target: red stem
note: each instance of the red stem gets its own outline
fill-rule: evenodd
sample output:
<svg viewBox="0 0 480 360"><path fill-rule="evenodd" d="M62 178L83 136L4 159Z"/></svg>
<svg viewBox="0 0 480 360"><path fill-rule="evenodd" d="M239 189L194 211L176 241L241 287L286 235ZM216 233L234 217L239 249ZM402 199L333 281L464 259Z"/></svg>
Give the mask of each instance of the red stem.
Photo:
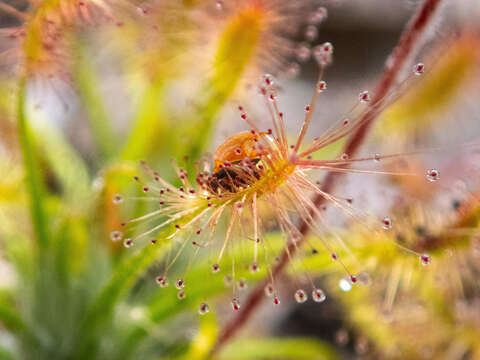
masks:
<svg viewBox="0 0 480 360"><path fill-rule="evenodd" d="M364 124L356 130L348 140L342 153L353 156L363 142L373 122L379 113L377 104L382 101L390 91L406 62L413 52L414 48L430 21L441 0L425 0L416 12L402 34L397 45L387 61L384 72L373 95L372 104L359 121ZM264 298L264 288L267 284L267 278L252 290L239 312L221 331L216 344L212 352L218 352L238 331L247 321ZM298 245L290 244L288 250L282 252L276 265L273 270L273 276L277 277L282 273L288 262L288 251L292 256L309 231L309 225L302 220L297 227L303 236ZM326 175L322 190L328 193L332 191L342 173L330 172ZM324 196L318 195L312 200L318 208L325 200Z"/></svg>

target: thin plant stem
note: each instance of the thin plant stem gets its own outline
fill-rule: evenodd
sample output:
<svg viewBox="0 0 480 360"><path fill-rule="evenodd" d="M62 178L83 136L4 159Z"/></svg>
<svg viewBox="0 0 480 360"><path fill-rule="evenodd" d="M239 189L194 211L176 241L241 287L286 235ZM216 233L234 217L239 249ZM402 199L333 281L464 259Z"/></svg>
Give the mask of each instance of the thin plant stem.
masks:
<svg viewBox="0 0 480 360"><path fill-rule="evenodd" d="M414 14L401 36L397 45L388 59L386 65L385 70L373 94L371 105L360 120L363 125L356 130L349 138L342 152L352 156L356 153L365 139L373 122L379 113L377 104L388 95L409 58L413 55L417 45L432 19L436 9L440 6L441 0L425 0ZM236 316L222 328L212 353L216 353L228 343L239 330L243 327L260 304L264 297L264 289L268 280L266 279L257 285L251 292ZM298 247L303 243L309 232L309 225L304 221L300 221L298 228L303 238L295 244L291 244L280 254L278 262L272 271L274 277L278 277L284 270L288 262L289 255L293 255ZM322 191L328 193L332 191L344 173L328 172L323 183ZM325 199L322 195L316 195L313 200L316 207L321 206ZM315 217L313 211L311 217Z"/></svg>

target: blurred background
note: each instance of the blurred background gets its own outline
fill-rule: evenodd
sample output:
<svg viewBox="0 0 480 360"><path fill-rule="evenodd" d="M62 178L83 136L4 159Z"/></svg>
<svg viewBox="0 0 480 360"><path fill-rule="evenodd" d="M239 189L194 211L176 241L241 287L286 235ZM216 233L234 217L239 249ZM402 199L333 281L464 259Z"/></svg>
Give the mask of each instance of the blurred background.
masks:
<svg viewBox="0 0 480 360"><path fill-rule="evenodd" d="M149 207L139 202L112 203L115 194L140 194L132 179L139 171L138 161L144 160L167 181L178 182L170 159L175 159L192 174L195 160L211 155L228 136L248 129L237 108L242 105L260 128L269 128L269 116L258 87L265 73L274 74L280 106L286 115L288 135L295 140L317 81L318 66L311 53L314 46L328 41L334 45L334 60L323 75L329 88L321 97L306 140L310 142L336 121L343 118L363 90L374 90L389 55L420 1L345 0L315 1L255 0L234 1L186 0L34 0L0 0L0 172L0 267L0 359L207 359L221 329L235 314L230 305L232 288L224 278L211 274L208 256L196 258L187 274L188 295L180 301L172 284L161 290L154 280L164 266L167 252L163 247L139 246L128 248L110 238L124 220L143 214ZM442 182L351 173L340 182L334 193L349 199L372 219L389 215L396 225L392 232L372 232L332 207L326 210L327 218L349 245L342 259L362 277L359 285L352 287L340 266L306 248L298 255L297 274L290 269L279 280L280 307L265 300L244 328L215 358L229 359L480 359L480 241L479 136L480 4L475 0L443 0L391 95L389 105L374 125L359 155L422 152L417 156L379 165L386 171L439 169ZM327 295L326 302L297 304L294 299L295 276L303 280L307 274L315 278ZM265 270L252 274L239 265L239 275L248 284L239 297L242 302L256 283L266 276ZM317 153L319 159L338 157L343 145L343 140ZM433 258L427 267L397 244ZM180 275L192 255L186 253L171 270ZM266 234L276 250L283 241L278 229ZM419 79L412 74L413 65L422 61L427 69ZM200 317L197 306L208 302L210 312ZM310 236L312 244L320 244L319 234ZM314 178L321 181L325 174L315 173Z"/></svg>

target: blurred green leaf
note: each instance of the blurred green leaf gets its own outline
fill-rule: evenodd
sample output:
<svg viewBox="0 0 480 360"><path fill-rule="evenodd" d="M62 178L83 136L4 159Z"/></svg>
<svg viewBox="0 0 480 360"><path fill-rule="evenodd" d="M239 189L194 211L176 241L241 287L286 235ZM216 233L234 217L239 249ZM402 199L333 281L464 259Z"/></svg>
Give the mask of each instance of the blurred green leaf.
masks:
<svg viewBox="0 0 480 360"><path fill-rule="evenodd" d="M40 129L35 129L37 134L38 144L45 155L49 165L60 182L66 198L65 200L71 205L84 207L89 197L91 197L91 190L88 170L85 163L78 155L76 151L63 137L56 129L44 127Z"/></svg>
<svg viewBox="0 0 480 360"><path fill-rule="evenodd" d="M139 160L149 156L154 148L158 150L165 147L164 142L168 142L170 138L166 129L168 126L166 122L167 118L164 101L165 99L165 88L162 82L148 84L144 92L140 105L135 117L132 121L133 126L122 154L122 159L127 160Z"/></svg>
<svg viewBox="0 0 480 360"><path fill-rule="evenodd" d="M104 105L102 97L98 89L101 82L97 75L95 70L87 58L87 50L85 46L81 41L77 39L77 46L75 46L76 54L76 61L73 68L73 73L78 94L81 100L84 104L90 121L91 130L98 149L102 157L108 161L114 157L118 147L116 145L118 141L113 130L112 125Z"/></svg>
<svg viewBox="0 0 480 360"><path fill-rule="evenodd" d="M226 347L221 354L221 359L225 360L270 359L275 360L286 359L299 360L304 359L309 360L314 359L321 360L319 359L330 360L339 359L339 357L331 346L326 343L316 339L300 338L276 338L254 339L250 338L235 341Z"/></svg>
<svg viewBox="0 0 480 360"><path fill-rule="evenodd" d="M25 178L30 200L30 212L38 243L41 248L45 248L49 241L49 235L46 212L44 206L45 191L40 168L36 154L33 135L29 126L26 113L26 80L22 79L19 84L17 104L17 115L19 138L25 170Z"/></svg>
<svg viewBox="0 0 480 360"><path fill-rule="evenodd" d="M87 311L82 329L83 337L79 340L80 354L89 354L92 339L95 335L97 330L110 318L118 302L123 299L120 297L133 286L139 276L159 255L162 245L160 243L155 246L147 246L131 257L124 260L124 262L118 265L110 281L103 288L98 297L94 301Z"/></svg>

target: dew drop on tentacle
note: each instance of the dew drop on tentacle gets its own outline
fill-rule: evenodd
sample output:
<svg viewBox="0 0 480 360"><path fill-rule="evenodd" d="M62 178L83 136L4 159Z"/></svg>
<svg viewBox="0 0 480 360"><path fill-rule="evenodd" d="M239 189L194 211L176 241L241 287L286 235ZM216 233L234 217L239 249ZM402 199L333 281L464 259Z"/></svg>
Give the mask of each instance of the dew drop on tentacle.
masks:
<svg viewBox="0 0 480 360"><path fill-rule="evenodd" d="M365 285L369 285L371 283L371 279L368 273L363 271L359 273L357 278L359 283Z"/></svg>
<svg viewBox="0 0 480 360"><path fill-rule="evenodd" d="M231 302L232 306L232 308L236 311L238 311L240 308L240 303L238 299L237 298L233 298Z"/></svg>
<svg viewBox="0 0 480 360"><path fill-rule="evenodd" d="M387 216L382 219L382 225L385 230L388 230L392 228L392 219L389 217Z"/></svg>
<svg viewBox="0 0 480 360"><path fill-rule="evenodd" d="M119 204L123 203L124 199L120 194L115 194L113 197L112 202L115 204Z"/></svg>
<svg viewBox="0 0 480 360"><path fill-rule="evenodd" d="M297 303L303 303L308 300L306 299L308 298L306 292L302 289L298 289L295 293L295 295L294 296Z"/></svg>
<svg viewBox="0 0 480 360"><path fill-rule="evenodd" d="M331 255L332 260L336 261L339 258L337 253L336 252L332 252Z"/></svg>
<svg viewBox="0 0 480 360"><path fill-rule="evenodd" d="M219 264L213 264L212 267L212 272L215 273L219 272L220 268Z"/></svg>
<svg viewBox="0 0 480 360"><path fill-rule="evenodd" d="M350 282L353 284L357 283L358 280L356 275L350 275Z"/></svg>
<svg viewBox="0 0 480 360"><path fill-rule="evenodd" d="M285 76L289 78L293 78L297 76L299 74L300 70L300 66L298 63L294 62L291 62L287 67L285 71Z"/></svg>
<svg viewBox="0 0 480 360"><path fill-rule="evenodd" d="M438 181L440 177L440 174L438 170L434 169L429 169L427 172L426 176L429 181L432 182Z"/></svg>
<svg viewBox="0 0 480 360"><path fill-rule="evenodd" d="M430 264L431 262L431 256L428 254L422 254L424 255L420 255L420 258L419 256L421 263L421 264L425 266Z"/></svg>
<svg viewBox="0 0 480 360"><path fill-rule="evenodd" d="M121 231L115 230L110 233L110 239L115 242L118 241L122 240L123 236L123 233Z"/></svg>
<svg viewBox="0 0 480 360"><path fill-rule="evenodd" d="M224 283L226 287L228 287L232 285L233 280L231 276L230 275L226 275L224 279Z"/></svg>
<svg viewBox="0 0 480 360"><path fill-rule="evenodd" d="M250 267L250 271L251 273L255 273L260 271L260 268L258 264L257 263L253 263Z"/></svg>
<svg viewBox="0 0 480 360"><path fill-rule="evenodd" d="M179 291L177 295L177 298L181 300L185 298L185 296L186 296L184 291L182 290L183 291Z"/></svg>
<svg viewBox="0 0 480 360"><path fill-rule="evenodd" d="M185 287L185 283L183 279L178 279L175 284L175 287L179 290L184 288Z"/></svg>
<svg viewBox="0 0 480 360"><path fill-rule="evenodd" d="M204 315L208 313L210 310L209 305L207 303L203 302L199 305L198 309L198 313L201 315Z"/></svg>
<svg viewBox="0 0 480 360"><path fill-rule="evenodd" d="M248 287L245 279L243 278L242 278L238 280L237 285L240 290L243 290L247 288Z"/></svg>
<svg viewBox="0 0 480 360"><path fill-rule="evenodd" d="M371 100L370 96L369 91L363 91L359 94L359 98L360 102L365 103L370 101Z"/></svg>
<svg viewBox="0 0 480 360"><path fill-rule="evenodd" d="M297 60L301 62L305 62L309 60L311 56L311 49L309 44L305 43L300 43L297 48L295 52L297 59Z"/></svg>
<svg viewBox="0 0 480 360"><path fill-rule="evenodd" d="M327 18L328 14L328 12L326 8L324 7L319 7L313 11L310 15L308 19L308 22L311 24L319 24Z"/></svg>
<svg viewBox="0 0 480 360"><path fill-rule="evenodd" d="M274 296L273 300L273 304L275 305L279 305L280 303L280 301L278 297L276 296Z"/></svg>
<svg viewBox="0 0 480 360"><path fill-rule="evenodd" d="M420 63L415 64L413 70L415 75L419 76L422 75L425 69L425 68L424 64L420 62Z"/></svg>
<svg viewBox="0 0 480 360"><path fill-rule="evenodd" d="M128 248L132 247L134 243L132 239L128 238L124 240L124 243L123 243L126 248Z"/></svg>
<svg viewBox="0 0 480 360"><path fill-rule="evenodd" d="M220 11L223 10L224 6L224 5L223 1L219 0L217 0L215 5L216 9Z"/></svg>
<svg viewBox="0 0 480 360"><path fill-rule="evenodd" d="M168 286L168 282L166 277L164 276L157 276L155 280L159 287L162 288L166 287Z"/></svg>
<svg viewBox="0 0 480 360"><path fill-rule="evenodd" d="M374 160L375 162L379 162L381 158L380 153L379 155L378 153L374 155Z"/></svg>
<svg viewBox="0 0 480 360"><path fill-rule="evenodd" d="M317 27L313 25L308 25L305 31L305 39L309 41L314 41L318 36L318 31Z"/></svg>
<svg viewBox="0 0 480 360"><path fill-rule="evenodd" d="M327 88L327 83L324 81L322 80L318 82L316 88L317 92L320 93L326 90Z"/></svg>
<svg viewBox="0 0 480 360"><path fill-rule="evenodd" d="M320 289L316 289L315 287L312 292L312 297L313 301L320 303L321 302L325 301L326 297L324 291Z"/></svg>
<svg viewBox="0 0 480 360"><path fill-rule="evenodd" d="M346 278L342 278L339 282L339 286L341 290L345 292L349 292L352 288L352 283Z"/></svg>
<svg viewBox="0 0 480 360"><path fill-rule="evenodd" d="M274 288L272 284L267 284L264 289L265 293L265 294L267 297L271 297L274 293Z"/></svg>

